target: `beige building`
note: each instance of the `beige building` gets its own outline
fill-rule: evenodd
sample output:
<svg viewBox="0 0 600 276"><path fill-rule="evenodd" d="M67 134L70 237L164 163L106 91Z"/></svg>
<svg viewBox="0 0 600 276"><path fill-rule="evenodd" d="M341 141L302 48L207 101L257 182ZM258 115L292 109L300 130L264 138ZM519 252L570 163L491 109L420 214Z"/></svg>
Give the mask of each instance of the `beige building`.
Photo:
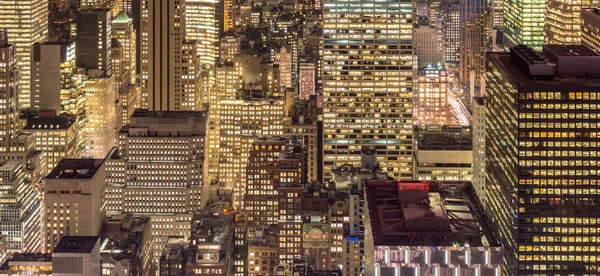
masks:
<svg viewBox="0 0 600 276"><path fill-rule="evenodd" d="M132 85L136 83L137 72L136 69L136 33L133 24L133 20L128 16L126 12L121 12L115 16L112 22L112 38L118 42L118 50L115 46L113 40L113 72L116 81L119 85L118 91L125 89L128 85ZM115 59L115 54L119 55Z"/></svg>
<svg viewBox="0 0 600 276"><path fill-rule="evenodd" d="M202 189L204 185L205 165L205 139L208 117L207 112L193 112L175 111L171 112L151 111L140 109L135 112L131 118L131 123L119 131L118 148L112 151L107 162L107 186L104 200L107 215L113 215L121 213L169 214L176 213L183 213L203 207L202 201Z"/></svg>
<svg viewBox="0 0 600 276"><path fill-rule="evenodd" d="M42 151L46 158L46 165L49 172L59 163L62 158L79 158L82 154L82 149L79 144L80 138L76 130L76 126L75 121L72 116L64 115L56 116L53 114L40 114L40 117L28 119L23 131L26 134L32 134L35 138L35 144L36 150Z"/></svg>
<svg viewBox="0 0 600 276"><path fill-rule="evenodd" d="M185 15L186 6L185 1L158 0L160 1L148 1L140 10L142 43L141 48L141 70L142 106L151 110L162 111L171 111L194 110L201 109L196 103L200 100L197 94L200 69L196 55L196 42L186 41L185 32L186 28Z"/></svg>
<svg viewBox="0 0 600 276"><path fill-rule="evenodd" d="M283 109L283 100L274 98L264 97L250 97L246 96L235 99L221 101L220 108L220 128L218 164L219 168L218 178L220 182L226 187L234 189L234 205L237 207L243 207L243 196L246 190L246 165L249 155L250 149L255 138L261 136L281 136L283 132L282 124L284 112Z"/></svg>
<svg viewBox="0 0 600 276"><path fill-rule="evenodd" d="M473 143L471 129L468 127L454 126L415 127L415 179L421 180L460 181L471 181L472 175L473 152L472 147Z"/></svg>
<svg viewBox="0 0 600 276"><path fill-rule="evenodd" d="M105 159L63 159L58 164L49 174L44 181L45 191L44 201L45 211L43 218L43 232L45 236L43 252L51 253L64 236L97 236L101 233L103 214L102 200L105 181Z"/></svg>
<svg viewBox="0 0 600 276"><path fill-rule="evenodd" d="M219 16L220 7L220 2L215 0L186 0L186 10L185 14L186 32L186 39L198 41L197 54L200 58L200 65L213 68L216 64L219 51L218 43L222 25L221 19Z"/></svg>
<svg viewBox="0 0 600 276"><path fill-rule="evenodd" d="M415 95L414 99L413 114L415 125L447 125L452 119L452 112L448 100L448 93L452 86L451 80L444 66L428 66L418 69L415 79Z"/></svg>
<svg viewBox="0 0 600 276"><path fill-rule="evenodd" d="M117 97L115 90L115 76L105 77L93 76L94 72L90 72L91 78L86 81L86 108L85 112L87 119L85 123L85 142L86 150L85 155L94 158L103 158L115 146L116 120L117 113L115 104Z"/></svg>

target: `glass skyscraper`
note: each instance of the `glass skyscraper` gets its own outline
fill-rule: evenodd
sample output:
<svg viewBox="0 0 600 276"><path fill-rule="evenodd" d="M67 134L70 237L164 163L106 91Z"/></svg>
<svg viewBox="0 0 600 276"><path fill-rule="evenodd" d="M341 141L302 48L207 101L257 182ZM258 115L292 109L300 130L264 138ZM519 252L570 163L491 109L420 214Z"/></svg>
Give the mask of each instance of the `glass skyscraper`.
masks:
<svg viewBox="0 0 600 276"><path fill-rule="evenodd" d="M412 89L413 85L412 14L412 2L405 0L363 1L328 0L323 2L324 33L323 60L323 113L324 135L324 172L326 180L331 178L331 169L344 164L359 165L361 147L366 145L373 146L377 149L379 163L384 171L397 178L412 179Z"/></svg>
<svg viewBox="0 0 600 276"><path fill-rule="evenodd" d="M599 152L600 140L600 87L599 72L586 72L586 66L600 66L600 57L584 46L570 46L550 45L544 47L544 54L551 62L529 48L511 49L511 53L488 53L485 73L486 93L486 205L504 248L508 275L598 275L600 271L600 188Z"/></svg>

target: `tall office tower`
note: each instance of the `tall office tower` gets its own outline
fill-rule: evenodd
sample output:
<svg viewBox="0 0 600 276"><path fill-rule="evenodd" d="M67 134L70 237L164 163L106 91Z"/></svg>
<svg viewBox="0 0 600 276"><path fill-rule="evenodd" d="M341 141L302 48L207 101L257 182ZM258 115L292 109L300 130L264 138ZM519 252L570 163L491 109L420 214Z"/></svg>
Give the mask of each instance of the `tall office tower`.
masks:
<svg viewBox="0 0 600 276"><path fill-rule="evenodd" d="M486 40L486 31L485 33L486 20L485 16L487 5L486 0L460 0L461 14L460 12L461 20L460 39L459 66L460 69L459 74L460 82L464 84L469 84L469 93L473 96L481 96L480 90L481 76L483 72L484 64L484 52Z"/></svg>
<svg viewBox="0 0 600 276"><path fill-rule="evenodd" d="M504 0L504 35L503 42L505 49L518 45L526 45L540 51L544 42L544 27L546 7L547 1L529 0Z"/></svg>
<svg viewBox="0 0 600 276"><path fill-rule="evenodd" d="M582 16L582 10L589 8L599 7L600 3L600 0L576 0L549 0L545 6L546 12L544 28L545 34L545 44L577 45L581 44Z"/></svg>
<svg viewBox="0 0 600 276"><path fill-rule="evenodd" d="M486 118L486 101L485 97L474 97L472 107L473 111L472 128L473 130L472 135L473 139L472 146L473 151L472 166L473 171L471 181L474 189L484 209L486 208L486 190L485 186L486 184L485 179L486 175L485 168L485 152Z"/></svg>
<svg viewBox="0 0 600 276"><path fill-rule="evenodd" d="M82 74L78 73L76 62L76 41L69 42L49 43L37 43L33 45L33 51L31 73L31 107L47 110L54 110L59 114L65 112L72 114L76 114L77 101L83 93L84 83Z"/></svg>
<svg viewBox="0 0 600 276"><path fill-rule="evenodd" d="M6 29L10 35L8 42L16 45L17 61L19 69L19 83L21 91L19 93L19 107L29 107L30 103L31 85L30 71L31 65L31 53L32 45L38 42L43 42L47 39L48 33L48 1L44 0L21 0L17 1L4 1L0 2L0 24L1 28Z"/></svg>
<svg viewBox="0 0 600 276"><path fill-rule="evenodd" d="M222 18L223 26L222 33L226 32L234 28L234 19L235 1L233 0L223 0L220 4L222 8L220 14L218 15Z"/></svg>
<svg viewBox="0 0 600 276"><path fill-rule="evenodd" d="M103 212L102 203L103 189L105 185L105 159L63 159L58 164L48 175L45 179L44 186L45 195L43 201L45 212L42 216L42 232L45 238L43 253L51 253L59 243L64 236L100 236L102 228Z"/></svg>
<svg viewBox="0 0 600 276"><path fill-rule="evenodd" d="M128 16L126 12L121 12L116 15L112 22L112 37L117 40L120 47L119 50L119 67L121 67L121 72L125 72L116 80L123 83L123 89L128 85L132 85L136 83L137 72L136 69L136 34L133 25L133 20ZM113 64L113 66L117 66Z"/></svg>
<svg viewBox="0 0 600 276"><path fill-rule="evenodd" d="M0 113L4 114L0 118L0 150L5 152L10 150L10 140L16 137L19 129L18 125L19 121L18 103L19 83L19 73L17 65L16 45L12 44L9 44L8 34L6 30L0 32L0 97L3 99L0 103Z"/></svg>
<svg viewBox="0 0 600 276"><path fill-rule="evenodd" d="M0 215L0 233L7 235L7 250L11 253L38 253L42 249L40 222L40 211L43 207L39 203L38 190L34 188L34 184L26 180L24 169L19 161L13 160L0 162L1 190L0 197L1 201L0 205L3 211Z"/></svg>
<svg viewBox="0 0 600 276"><path fill-rule="evenodd" d="M244 204L244 198L246 187L246 166L252 144L256 137L265 136L282 136L282 123L284 114L283 105L283 100L275 98L260 96L251 96L252 91L247 91L244 95L235 99L222 100L220 104L220 122L219 153L218 157L219 163L218 177L219 181L229 188L233 188L234 192L234 205L238 208L243 208Z"/></svg>
<svg viewBox="0 0 600 276"><path fill-rule="evenodd" d="M491 6L492 26L493 28L501 31L504 25L504 1L506 0L498 0L496 1L492 1Z"/></svg>
<svg viewBox="0 0 600 276"><path fill-rule="evenodd" d="M101 76L108 76L112 75L112 56L111 52L112 28L112 17L111 10L88 10L80 12L77 29L77 39L76 56L80 67L90 70L95 69L101 70Z"/></svg>
<svg viewBox="0 0 600 276"><path fill-rule="evenodd" d="M185 1L157 0L159 1L149 1L140 8L142 42L141 47L141 69L142 107L158 111L173 111L196 110L195 102L198 98L194 95L197 88L189 83L199 81L198 75L200 71L196 63L196 49L191 49L196 42L186 42Z"/></svg>
<svg viewBox="0 0 600 276"><path fill-rule="evenodd" d="M315 62L303 62L299 64L300 79L299 77L299 91L300 99L308 100L312 94L313 96L316 92L316 69Z"/></svg>
<svg viewBox="0 0 600 276"><path fill-rule="evenodd" d="M596 130L600 112L597 107L600 103L600 70L588 68L600 68L600 57L585 46L544 45L543 53L549 60L527 47L521 46L512 48L510 53L491 52L487 54L486 80L486 200L487 208L501 241L510 275L536 274L542 271L553 274L567 275L571 274L596 275L600 272L600 262L596 247L600 234L597 230L599 212L598 205L600 180L598 168L598 134Z"/></svg>
<svg viewBox="0 0 600 276"><path fill-rule="evenodd" d="M452 88L452 84L445 67L441 66L430 66L418 69L415 78L415 94L413 110L413 116L415 125L445 125L449 124L451 116L451 111L448 102L448 91Z"/></svg>
<svg viewBox="0 0 600 276"><path fill-rule="evenodd" d="M47 170L50 171L59 163L62 158L82 158L82 146L80 142L80 133L77 132L78 128L76 124L75 116L64 114L57 116L53 113L51 114L42 114L38 117L28 119L23 131L24 134L32 134L35 140L35 149L44 152L46 159Z"/></svg>
<svg viewBox="0 0 600 276"><path fill-rule="evenodd" d="M219 48L218 46L219 38L223 28L221 18L219 17L220 7L219 1L215 0L186 0L186 9L185 13L186 19L186 39L197 41L197 55L200 56L200 65L203 66L215 67L217 61Z"/></svg>
<svg viewBox="0 0 600 276"><path fill-rule="evenodd" d="M283 91L287 88L293 88L292 76L293 66L292 57L292 53L288 49L288 47L281 47L276 55L275 64L279 64L279 81L280 81L279 85L281 90Z"/></svg>
<svg viewBox="0 0 600 276"><path fill-rule="evenodd" d="M460 13L460 4L458 0L449 0L449 1L441 4L440 7L439 22L440 26L439 30L441 33L441 42L443 58L447 68L459 66L460 40L460 32L461 28Z"/></svg>
<svg viewBox="0 0 600 276"><path fill-rule="evenodd" d="M360 160L360 148L365 145L375 145L378 151L379 163L384 170L401 179L412 179L412 173L412 75L413 71L412 28L412 6L411 2L387 1L379 3L380 8L367 7L371 2L365 2L360 12L349 11L344 3L333 0L328 0L324 2L323 16L324 20L323 69L323 103L324 161L325 181L330 180L332 169L343 164L358 164ZM381 33L381 29L393 29L393 32ZM354 4L364 3L360 1Z"/></svg>
<svg viewBox="0 0 600 276"><path fill-rule="evenodd" d="M583 9L581 15L583 23L582 24L581 43L586 46L593 50L597 53L600 53L600 8L593 8L591 9Z"/></svg>
<svg viewBox="0 0 600 276"><path fill-rule="evenodd" d="M206 112L186 112L180 111L162 112L139 109L131 117L131 123L119 132L118 150L111 151L107 164L107 174L105 194L105 203L107 215L111 215L123 213L151 213L155 214L178 213L183 213L205 207L201 203L201 192L204 184L205 166L205 138L208 119Z"/></svg>
<svg viewBox="0 0 600 276"><path fill-rule="evenodd" d="M115 146L116 127L116 105L117 95L115 91L115 83L114 76L104 77L99 77L99 71L87 73L91 76L86 82L86 104L85 141L85 156L97 159L104 158L109 151Z"/></svg>
<svg viewBox="0 0 600 276"><path fill-rule="evenodd" d="M431 25L430 25L428 20L420 18L413 29L413 43L414 53L417 57L417 68L436 67L442 63L442 56L440 52L440 47L438 39L438 31Z"/></svg>

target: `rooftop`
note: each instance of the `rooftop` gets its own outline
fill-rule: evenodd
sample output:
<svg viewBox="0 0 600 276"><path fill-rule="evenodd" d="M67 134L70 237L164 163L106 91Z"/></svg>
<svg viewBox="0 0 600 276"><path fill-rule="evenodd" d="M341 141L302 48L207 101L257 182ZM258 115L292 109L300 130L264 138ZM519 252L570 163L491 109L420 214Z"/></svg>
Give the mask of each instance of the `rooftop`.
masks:
<svg viewBox="0 0 600 276"><path fill-rule="evenodd" d="M532 76L527 72L515 61L511 58L511 54L507 52L487 52L487 60L496 65L515 87L522 91L569 91L596 91L600 89L600 78L583 77L563 77L555 76L551 78L539 78ZM556 48L559 53L569 50ZM591 58L597 59L597 57L588 57ZM574 47L574 49L578 49L580 47ZM543 46L547 47L548 45Z"/></svg>
<svg viewBox="0 0 600 276"><path fill-rule="evenodd" d="M105 159L62 159L56 166L48 175L46 178L50 178L73 179L77 178L80 179L87 179L92 178L102 165Z"/></svg>
<svg viewBox="0 0 600 276"><path fill-rule="evenodd" d="M16 168L21 165L21 162L16 160L10 160L6 161L0 161L0 171L12 171Z"/></svg>
<svg viewBox="0 0 600 276"><path fill-rule="evenodd" d="M415 127L415 140L419 150L472 150L472 135L469 127L457 126L433 126L429 127Z"/></svg>
<svg viewBox="0 0 600 276"><path fill-rule="evenodd" d="M100 237L96 236L64 236L54 250L53 253L91 253L96 244L99 242Z"/></svg>
<svg viewBox="0 0 600 276"><path fill-rule="evenodd" d="M197 237L204 237L206 243L213 243L226 244L230 237L231 229L233 220L233 216L229 215L215 215L205 210L199 210L192 219L192 236Z"/></svg>
<svg viewBox="0 0 600 276"><path fill-rule="evenodd" d="M204 111L151 111L147 109L136 109L130 118L137 118L144 117L151 118L149 117L160 118L182 118L195 116L199 116L206 117L208 112Z"/></svg>
<svg viewBox="0 0 600 276"><path fill-rule="evenodd" d="M161 259L172 261L180 260L182 251L184 248L184 241L183 237L177 236L172 236L170 237L169 237L162 254Z"/></svg>
<svg viewBox="0 0 600 276"><path fill-rule="evenodd" d="M373 230L374 245L387 246L462 246L469 245L474 247L499 245L489 226L487 218L481 210L470 182L442 182L382 180L367 180L365 190L371 226Z"/></svg>
<svg viewBox="0 0 600 276"><path fill-rule="evenodd" d="M63 130L67 129L71 127L75 121L70 117L60 115L62 116L49 117L45 117L31 118L27 120L27 123L24 129L27 130Z"/></svg>
<svg viewBox="0 0 600 276"><path fill-rule="evenodd" d="M9 264L11 262L52 262L52 254L41 254L37 253L33 254L22 254L18 253L13 255L11 259L8 260Z"/></svg>

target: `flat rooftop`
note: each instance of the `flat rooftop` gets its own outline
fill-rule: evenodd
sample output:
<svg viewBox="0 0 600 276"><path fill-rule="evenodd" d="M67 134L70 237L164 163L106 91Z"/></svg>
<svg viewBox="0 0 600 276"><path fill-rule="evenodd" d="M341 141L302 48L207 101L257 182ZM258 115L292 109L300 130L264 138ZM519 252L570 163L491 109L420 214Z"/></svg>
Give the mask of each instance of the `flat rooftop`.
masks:
<svg viewBox="0 0 600 276"><path fill-rule="evenodd" d="M183 117L202 116L207 116L207 111L151 111L147 109L136 109L130 118L150 117L163 118L179 118Z"/></svg>
<svg viewBox="0 0 600 276"><path fill-rule="evenodd" d="M472 133L470 127L454 127L445 126L441 127L429 128L415 127L414 134L418 149L421 150L472 150Z"/></svg>
<svg viewBox="0 0 600 276"><path fill-rule="evenodd" d="M32 118L27 120L27 123L24 129L27 130L46 130L44 131L51 130L63 130L67 129L71 127L75 121L72 119L65 116L58 116L54 117L46 117Z"/></svg>
<svg viewBox="0 0 600 276"><path fill-rule="evenodd" d="M100 238L99 236L64 236L54 250L53 253L90 253L98 242Z"/></svg>
<svg viewBox="0 0 600 276"><path fill-rule="evenodd" d="M41 254L37 253L33 254L22 254L18 253L13 255L11 259L8 260L9 264L12 262L52 262L52 255L50 254Z"/></svg>
<svg viewBox="0 0 600 276"><path fill-rule="evenodd" d="M556 76L550 79L539 78L535 78L531 76L513 60L512 60L509 52L488 52L486 60L496 65L514 86L518 88L519 91L550 91L559 92L563 91L567 92L572 91L596 91L600 90L600 78L570 77L560 77Z"/></svg>
<svg viewBox="0 0 600 276"><path fill-rule="evenodd" d="M74 179L89 179L93 177L102 165L105 159L62 159L56 166L48 175L46 178Z"/></svg>
<svg viewBox="0 0 600 276"><path fill-rule="evenodd" d="M548 44L543 47L551 51L555 55L561 57L600 57L597 53L590 49L586 46L582 45L562 45Z"/></svg>
<svg viewBox="0 0 600 276"><path fill-rule="evenodd" d="M12 160L9 160L5 161L0 161L0 171L12 171L18 167L21 163L20 161Z"/></svg>
<svg viewBox="0 0 600 276"><path fill-rule="evenodd" d="M367 180L365 184L365 196L367 201L374 242L375 246L460 246L469 245L474 247L487 246L499 246L498 241L493 235L486 216L481 210L470 182L448 181L425 181Z"/></svg>

